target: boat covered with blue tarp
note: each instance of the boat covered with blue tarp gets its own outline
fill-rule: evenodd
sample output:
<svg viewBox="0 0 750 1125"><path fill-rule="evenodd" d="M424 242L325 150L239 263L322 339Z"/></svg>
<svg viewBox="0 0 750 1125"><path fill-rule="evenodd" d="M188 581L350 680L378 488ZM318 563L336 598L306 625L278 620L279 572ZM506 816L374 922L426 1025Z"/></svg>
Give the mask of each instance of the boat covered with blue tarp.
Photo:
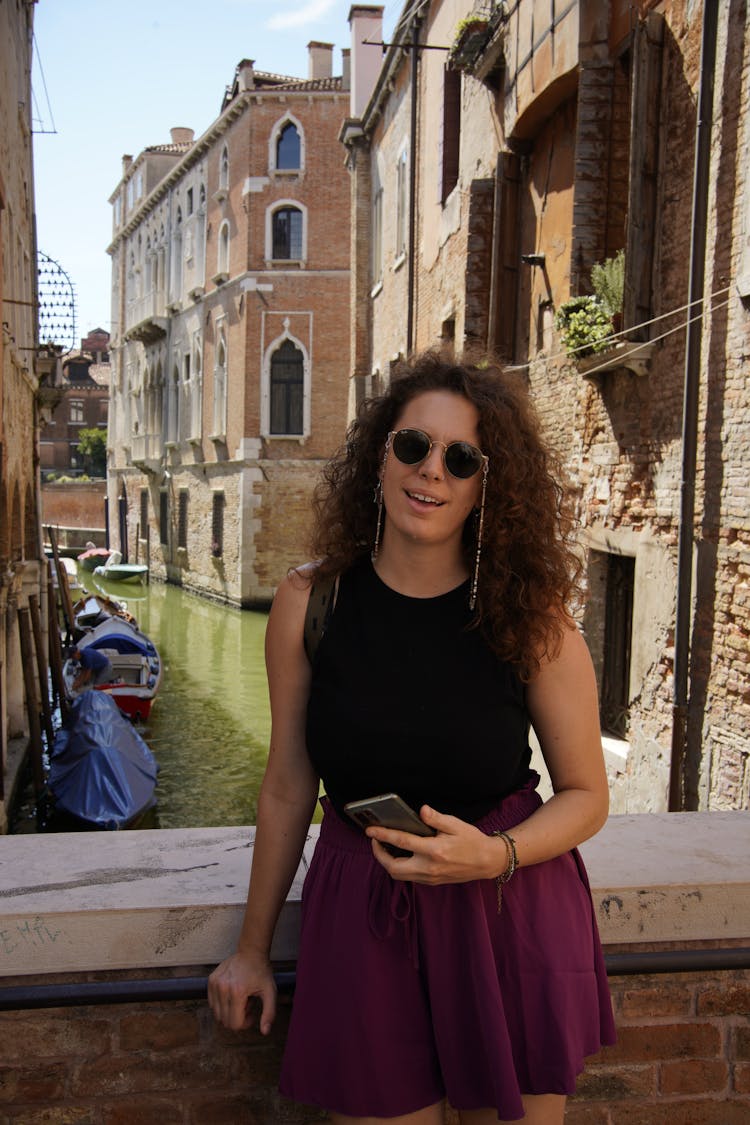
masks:
<svg viewBox="0 0 750 1125"><path fill-rule="evenodd" d="M48 788L53 799L55 815L62 813L74 818L78 827L115 830L129 827L156 803L154 793L159 766L147 744L132 724L122 713L112 697L94 690L86 690L70 704L68 719L55 736L50 762Z"/></svg>

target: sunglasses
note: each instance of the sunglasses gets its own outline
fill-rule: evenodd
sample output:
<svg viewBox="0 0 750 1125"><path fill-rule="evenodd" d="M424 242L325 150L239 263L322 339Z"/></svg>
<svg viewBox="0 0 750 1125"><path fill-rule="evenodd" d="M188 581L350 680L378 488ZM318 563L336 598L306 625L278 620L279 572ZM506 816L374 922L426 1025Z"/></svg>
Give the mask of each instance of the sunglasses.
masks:
<svg viewBox="0 0 750 1125"><path fill-rule="evenodd" d="M442 445L444 465L450 475L459 479L469 479L478 472L483 465L488 464L488 458L475 446L467 442L458 441L447 444L432 440L428 434L421 430L408 428L389 433L388 440L395 456L401 463L411 466L419 464L429 456L433 445Z"/></svg>

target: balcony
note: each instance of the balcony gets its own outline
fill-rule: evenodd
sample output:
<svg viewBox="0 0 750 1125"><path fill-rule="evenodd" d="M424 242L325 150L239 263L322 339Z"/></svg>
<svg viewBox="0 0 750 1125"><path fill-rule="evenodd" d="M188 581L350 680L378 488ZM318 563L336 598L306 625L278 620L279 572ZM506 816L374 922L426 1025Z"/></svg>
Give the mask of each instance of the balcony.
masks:
<svg viewBox="0 0 750 1125"><path fill-rule="evenodd" d="M131 436L130 457L131 463L149 473L154 473L160 470L164 447L161 433L155 434L143 434Z"/></svg>
<svg viewBox="0 0 750 1125"><path fill-rule="evenodd" d="M153 291L145 296L135 299L128 304L127 315L127 326L124 336L125 340L133 340L149 345L157 342L166 336L168 320L165 309L162 294Z"/></svg>

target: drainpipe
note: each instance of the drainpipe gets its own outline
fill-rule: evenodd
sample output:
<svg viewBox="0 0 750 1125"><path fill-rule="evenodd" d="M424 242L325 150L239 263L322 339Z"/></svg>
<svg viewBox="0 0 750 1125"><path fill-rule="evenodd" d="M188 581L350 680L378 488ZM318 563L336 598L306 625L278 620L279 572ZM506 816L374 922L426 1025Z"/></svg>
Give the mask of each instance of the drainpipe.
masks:
<svg viewBox="0 0 750 1125"><path fill-rule="evenodd" d="M406 345L407 357L411 356L413 350L414 334L415 274L416 223L416 180L417 146L419 41L420 20L415 18L412 27L411 58L411 110L410 133L409 232L408 238L407 321L407 332Z"/></svg>
<svg viewBox="0 0 750 1125"><path fill-rule="evenodd" d="M669 811L697 808L697 791L686 792L687 765L694 767L699 763L687 761L687 732L691 629L692 571L694 538L695 488L701 349L704 322L703 305L712 118L718 13L718 0L704 0L701 63L694 174L689 290L690 309L686 343L682 446L682 475L678 557L677 601L676 606L672 744L669 793Z"/></svg>

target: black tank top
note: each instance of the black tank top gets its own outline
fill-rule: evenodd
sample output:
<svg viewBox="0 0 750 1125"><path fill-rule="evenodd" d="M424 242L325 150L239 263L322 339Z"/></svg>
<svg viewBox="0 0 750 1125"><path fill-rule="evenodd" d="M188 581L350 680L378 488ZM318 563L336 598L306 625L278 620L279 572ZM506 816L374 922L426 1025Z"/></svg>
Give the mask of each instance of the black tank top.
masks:
<svg viewBox="0 0 750 1125"><path fill-rule="evenodd" d="M470 629L469 582L439 597L420 599L400 595L379 580L368 557L341 577L336 605L314 659L306 731L309 756L336 811L348 821L342 809L346 802L394 791L417 810L424 802L439 810L473 822L525 781L529 768L528 721L523 686L514 667L498 658L486 644L479 628Z"/></svg>

